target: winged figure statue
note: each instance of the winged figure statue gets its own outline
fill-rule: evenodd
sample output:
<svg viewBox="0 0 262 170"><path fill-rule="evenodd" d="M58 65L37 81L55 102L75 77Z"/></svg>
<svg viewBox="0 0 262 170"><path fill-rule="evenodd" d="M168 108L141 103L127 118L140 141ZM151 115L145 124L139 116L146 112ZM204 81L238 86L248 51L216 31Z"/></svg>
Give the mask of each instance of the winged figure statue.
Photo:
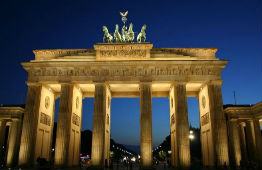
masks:
<svg viewBox="0 0 262 170"><path fill-rule="evenodd" d="M120 12L120 14L122 17L126 17L128 13L128 11L124 12Z"/></svg>

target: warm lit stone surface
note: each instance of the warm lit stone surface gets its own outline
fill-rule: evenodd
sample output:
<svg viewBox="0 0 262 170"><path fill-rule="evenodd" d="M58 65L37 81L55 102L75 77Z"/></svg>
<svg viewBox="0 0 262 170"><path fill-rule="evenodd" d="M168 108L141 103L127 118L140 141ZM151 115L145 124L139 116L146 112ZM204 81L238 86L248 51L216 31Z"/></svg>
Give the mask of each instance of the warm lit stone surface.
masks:
<svg viewBox="0 0 262 170"><path fill-rule="evenodd" d="M228 139L226 121L225 116L223 113L223 106L222 97L221 86L221 82L217 81L219 82L213 82L209 84L208 85L208 90L210 109L210 118L212 122L211 125L213 136L214 144L213 144L215 156L215 162L217 166L223 166L224 164L229 165L229 160Z"/></svg>
<svg viewBox="0 0 262 170"><path fill-rule="evenodd" d="M0 126L0 148L3 148L5 138L6 128L6 120L1 120L0 123L1 123ZM0 155L2 158L3 154L3 149L0 149Z"/></svg>
<svg viewBox="0 0 262 170"><path fill-rule="evenodd" d="M56 146L55 159L55 166L60 167L65 167L69 166L78 165L79 161L80 150L81 128L82 105L82 95L81 91L72 84L63 84L61 88L61 93L57 126Z"/></svg>
<svg viewBox="0 0 262 170"><path fill-rule="evenodd" d="M248 151L248 155L249 159L253 160L254 162L256 159L256 153L255 155L256 151L255 134L253 121L251 120L250 120L246 122L246 135L248 140L246 140L247 144Z"/></svg>
<svg viewBox="0 0 262 170"><path fill-rule="evenodd" d="M17 119L19 120L14 119L11 124L11 126L9 131L8 144L7 161L6 163L8 167L15 167L16 164L17 166L18 161L18 157L20 141L21 137L21 127L22 123L21 120Z"/></svg>
<svg viewBox="0 0 262 170"><path fill-rule="evenodd" d="M259 164L260 167L262 167L262 140L260 126L259 119L254 119L253 124L254 122L254 128L256 143L256 159L258 160L256 160Z"/></svg>
<svg viewBox="0 0 262 170"><path fill-rule="evenodd" d="M34 161L39 155L49 159L50 151L50 145L43 147L37 143L44 140L51 142L46 132L51 132L53 127L53 121L54 99L60 96L60 100L56 146L55 165L60 166L70 166L77 165L79 153L81 122L82 108L82 99L86 97L95 97L95 102L93 124L92 155L92 164L101 168L109 163L111 114L110 113L110 103L112 97L140 97L141 153L142 160L141 164L145 168L151 167L152 163L152 97L170 97L170 109L171 157L171 165L183 168L190 167L190 156L189 133L186 97L197 97L199 101L203 165L208 166L222 166L229 163L229 146L230 148L230 159L234 165L239 165L240 158L247 159L247 147L253 146L255 154L254 159L259 163L261 159L261 137L259 133L259 122L262 118L261 110L262 104L254 106L250 109L254 118L250 118L250 113L238 114L236 109L233 113L237 115L232 117L230 109L223 112L223 106L221 90L221 72L227 63L227 61L216 59L217 48L152 48L153 44L145 43L120 44L104 43L94 45L94 49L76 49L34 50L35 60L21 64L28 72L28 78L27 82L29 86L26 112L23 129L20 152L20 164L26 165ZM41 120L42 113L45 113L44 118L50 117L50 127L34 121L30 126L28 122L34 120ZM50 97L49 105L52 109L44 109L43 99ZM245 137L252 138L253 144L247 143ZM80 108L75 109L77 95ZM36 148L27 148L32 146L36 142ZM227 127L225 114L229 121ZM48 151L39 153L43 148ZM246 124L247 133L243 130ZM44 134L39 133L42 128ZM249 125L247 121L254 122Z"/></svg>
<svg viewBox="0 0 262 170"><path fill-rule="evenodd" d="M223 112L223 107L221 89L221 81L215 81L208 83L202 87L199 93L199 100L200 116L201 136L202 148L203 164L206 166L222 166L225 164L229 165L228 144L228 139L226 121L225 116Z"/></svg>
<svg viewBox="0 0 262 170"><path fill-rule="evenodd" d="M240 142L241 154L242 160L246 161L248 160L247 156L246 141L246 137L243 123L239 124L239 130Z"/></svg>
<svg viewBox="0 0 262 170"><path fill-rule="evenodd" d="M52 91L46 87L39 84L31 84L28 88L28 92L23 124L20 149L19 156L19 165L24 166L31 166L36 163L36 160L38 157L45 158L48 160L50 159L51 143L52 142L51 137L53 124L54 108L54 95Z"/></svg>
<svg viewBox="0 0 262 170"><path fill-rule="evenodd" d="M42 87L39 85L29 85L28 88L26 104L24 117L23 124L21 140L19 156L19 166L31 166L34 164L35 160L35 148L37 129L38 121L34 121L39 119L39 109L40 105L41 91Z"/></svg>
<svg viewBox="0 0 262 170"><path fill-rule="evenodd" d="M97 167L102 167L106 164L105 163L109 164L110 139L110 128L111 116L110 112L111 102L111 95L107 85L103 83L96 83L95 86L95 91L94 108L93 123L92 144L92 164Z"/></svg>
<svg viewBox="0 0 262 170"><path fill-rule="evenodd" d="M230 151L230 157L231 165L236 166L240 166L241 155L240 142L239 132L238 121L236 120L230 120L228 126L229 124L229 142L231 150Z"/></svg>
<svg viewBox="0 0 262 170"><path fill-rule="evenodd" d="M188 120L187 105L186 92L186 88L185 84L181 84L177 83L171 86L170 95L170 108L171 138L171 152L172 150L171 161L172 165L177 167L188 168L190 165L190 152L189 131L189 125Z"/></svg>
<svg viewBox="0 0 262 170"><path fill-rule="evenodd" d="M260 128L262 120L262 102L261 102L254 105L231 105L227 106L224 110L224 112L226 115L229 122L233 120L237 120L237 122L239 129L239 139L230 137L229 139L231 143L238 143L237 139L238 140L239 140L241 151L241 156L244 161L249 161L256 162L259 167L262 167L262 152L261 135ZM231 156L232 158L232 153Z"/></svg>
<svg viewBox="0 0 262 170"><path fill-rule="evenodd" d="M141 160L141 164L143 168L150 168L152 165L152 99L151 94L152 96L151 88L151 84L142 82L140 85L140 142Z"/></svg>

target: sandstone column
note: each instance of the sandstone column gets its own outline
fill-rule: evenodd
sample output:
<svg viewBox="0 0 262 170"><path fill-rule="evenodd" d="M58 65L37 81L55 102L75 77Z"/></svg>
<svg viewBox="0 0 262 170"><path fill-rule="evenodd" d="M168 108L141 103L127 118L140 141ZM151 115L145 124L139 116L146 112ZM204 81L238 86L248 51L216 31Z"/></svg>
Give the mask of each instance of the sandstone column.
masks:
<svg viewBox="0 0 262 170"><path fill-rule="evenodd" d="M229 120L229 136L230 152L230 157L232 162L230 163L234 166L232 167L240 166L240 160L242 159L241 157L240 140L238 126L238 121L233 119L231 120Z"/></svg>
<svg viewBox="0 0 262 170"><path fill-rule="evenodd" d="M200 90L199 95L200 122L201 124L201 138L202 148L203 162L204 166L223 166L224 164L229 165L229 160L228 139L226 121L225 116L223 112L223 106L221 88L222 81L212 81L203 86Z"/></svg>
<svg viewBox="0 0 262 170"><path fill-rule="evenodd" d="M40 84L29 84L28 87L28 91L26 104L24 116L22 132L20 149L19 154L19 166L34 166L38 157L45 158L48 162L50 158L51 144L52 138L51 133L53 121L54 112L53 108L54 102L54 94L51 88L49 88Z"/></svg>
<svg viewBox="0 0 262 170"><path fill-rule="evenodd" d="M111 95L109 87L104 83L96 83L95 86L95 92L94 107L93 124L92 145L92 154L91 152L92 160L92 165L98 168L104 168L104 166L109 165L110 143L110 123L111 118L110 109Z"/></svg>
<svg viewBox="0 0 262 170"><path fill-rule="evenodd" d="M256 145L255 134L253 120L248 120L246 123L246 133L247 139L246 143L247 141L248 154L248 158L253 161L257 160L256 159Z"/></svg>
<svg viewBox="0 0 262 170"><path fill-rule="evenodd" d="M75 166L79 164L80 147L81 131L81 127L82 105L82 94L81 90L72 84L61 84L61 91L59 109L57 127L56 141L55 154L55 167L66 167Z"/></svg>
<svg viewBox="0 0 262 170"><path fill-rule="evenodd" d="M227 132L226 121L225 116L223 112L223 105L221 87L222 82L220 81L216 81L218 82L212 82L208 85L208 89L210 105L210 115L212 123L212 129L213 135L214 145L213 145L215 153L215 162L217 166L222 166L225 164L229 165L229 161L228 138Z"/></svg>
<svg viewBox="0 0 262 170"><path fill-rule="evenodd" d="M243 161L247 161L248 160L247 155L246 139L246 137L244 127L245 126L244 123L239 123L239 131L240 143L241 153L241 157Z"/></svg>
<svg viewBox="0 0 262 170"><path fill-rule="evenodd" d="M180 83L178 84L179 83L172 85L170 91L170 120L171 142L171 152L172 150L171 160L172 166L174 166L184 168L189 168L190 166L190 150L189 131L189 127L188 118L187 107L186 88L185 84Z"/></svg>
<svg viewBox="0 0 262 170"><path fill-rule="evenodd" d="M13 119L11 125L9 133L8 147L7 160L7 166L10 167L15 167L13 166L17 165L18 160L18 156L20 143L21 131L21 127L22 123L21 120L17 120Z"/></svg>
<svg viewBox="0 0 262 170"><path fill-rule="evenodd" d="M256 154L257 160L259 167L262 167L262 141L260 126L259 119L255 118L253 122L254 122L255 137L256 141Z"/></svg>
<svg viewBox="0 0 262 170"><path fill-rule="evenodd" d="M141 83L140 86L140 144L141 160L141 164L143 168L151 168L152 164L152 99L151 84L147 83Z"/></svg>
<svg viewBox="0 0 262 170"><path fill-rule="evenodd" d="M39 109L40 105L41 93L42 86L38 85L28 85L28 89L27 96L26 104L24 114L23 126L22 131L21 141L19 155L19 166L30 166L34 165L35 148L36 140L37 127L39 116Z"/></svg>
<svg viewBox="0 0 262 170"><path fill-rule="evenodd" d="M4 143L5 139L6 127L6 120L1 120L0 123L1 123L0 126L0 159L4 156L3 149L2 150Z"/></svg>

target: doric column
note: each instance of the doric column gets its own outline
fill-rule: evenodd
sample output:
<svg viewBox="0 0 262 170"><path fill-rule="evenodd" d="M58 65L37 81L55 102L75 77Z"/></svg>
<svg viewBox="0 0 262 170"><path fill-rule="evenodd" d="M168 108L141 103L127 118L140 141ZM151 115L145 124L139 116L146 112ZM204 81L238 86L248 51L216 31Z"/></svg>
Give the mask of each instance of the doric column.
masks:
<svg viewBox="0 0 262 170"><path fill-rule="evenodd" d="M152 99L151 84L147 83L141 83L140 86L140 142L141 160L141 164L143 168L150 168L152 165Z"/></svg>
<svg viewBox="0 0 262 170"><path fill-rule="evenodd" d="M247 155L246 139L245 131L244 128L245 124L243 123L239 123L239 131L240 143L241 153L241 157L243 161L247 161L248 160Z"/></svg>
<svg viewBox="0 0 262 170"><path fill-rule="evenodd" d="M256 155L257 161L259 165L259 167L262 167L262 141L260 126L259 119L255 118L253 122L254 122L255 140L256 138Z"/></svg>
<svg viewBox="0 0 262 170"><path fill-rule="evenodd" d="M55 157L55 167L68 167L78 165L79 163L81 131L82 104L82 94L81 90L72 84L61 84L61 91L59 109L58 115L57 130L56 138Z"/></svg>
<svg viewBox="0 0 262 170"><path fill-rule="evenodd" d="M19 120L13 119L11 125L9 132L8 148L7 159L7 166L10 167L15 167L13 166L17 165L18 159L19 149L21 133L21 127L22 123L21 120Z"/></svg>
<svg viewBox="0 0 262 170"><path fill-rule="evenodd" d="M52 138L51 133L53 121L54 113L53 107L54 103L54 94L52 89L46 87L39 84L32 84L28 85L28 89L26 105L24 115L23 125L19 155L19 166L31 166L35 165L38 157L44 158L48 160L50 159L51 146Z"/></svg>
<svg viewBox="0 0 262 170"><path fill-rule="evenodd" d="M95 92L94 107L93 124L92 145L92 154L91 152L92 160L92 165L97 167L99 168L103 168L107 163L107 166L109 162L110 146L110 123L111 115L110 113L111 93L109 88L107 84L101 83L96 83L95 86Z"/></svg>
<svg viewBox="0 0 262 170"><path fill-rule="evenodd" d="M256 159L256 147L255 134L253 120L250 120L246 121L246 134L247 142L246 140L247 144L248 152L247 151L248 155L248 158L253 161L257 160Z"/></svg>
<svg viewBox="0 0 262 170"><path fill-rule="evenodd" d="M224 164L229 165L228 139L226 121L225 116L223 112L223 106L221 89L221 85L222 81L214 81L210 82L201 88L199 95L200 112L201 134L202 149L203 161L204 166L223 166Z"/></svg>
<svg viewBox="0 0 262 170"><path fill-rule="evenodd" d="M0 126L0 160L3 156L3 148L2 150L4 143L5 139L6 125L6 120L1 120L0 123L1 123Z"/></svg>
<svg viewBox="0 0 262 170"><path fill-rule="evenodd" d="M19 166L30 166L34 165L35 147L34 147L36 143L36 138L37 128L39 116L39 109L40 105L41 93L42 86L38 85L29 85L28 88L26 104L24 114L22 133L20 146L19 157Z"/></svg>
<svg viewBox="0 0 262 170"><path fill-rule="evenodd" d="M171 142L171 152L172 150L171 160L172 166L180 167L182 168L186 168L190 167L190 150L189 131L189 127L188 118L187 107L186 88L185 84L179 83L181 84L175 84L171 86L170 93L170 120Z"/></svg>
<svg viewBox="0 0 262 170"><path fill-rule="evenodd" d="M232 167L240 166L240 160L242 159L241 157L240 140L238 126L238 121L233 119L232 119L230 120L229 121L229 136L230 152L230 157L232 162L230 163L234 166Z"/></svg>

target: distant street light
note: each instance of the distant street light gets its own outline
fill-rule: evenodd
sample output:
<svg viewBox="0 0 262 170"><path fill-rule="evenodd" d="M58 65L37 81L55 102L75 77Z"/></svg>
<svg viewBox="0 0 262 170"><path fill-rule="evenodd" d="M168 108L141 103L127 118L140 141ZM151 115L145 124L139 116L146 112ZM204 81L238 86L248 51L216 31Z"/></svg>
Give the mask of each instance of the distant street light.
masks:
<svg viewBox="0 0 262 170"><path fill-rule="evenodd" d="M192 140L194 139L194 135L192 130L190 130L189 139Z"/></svg>

